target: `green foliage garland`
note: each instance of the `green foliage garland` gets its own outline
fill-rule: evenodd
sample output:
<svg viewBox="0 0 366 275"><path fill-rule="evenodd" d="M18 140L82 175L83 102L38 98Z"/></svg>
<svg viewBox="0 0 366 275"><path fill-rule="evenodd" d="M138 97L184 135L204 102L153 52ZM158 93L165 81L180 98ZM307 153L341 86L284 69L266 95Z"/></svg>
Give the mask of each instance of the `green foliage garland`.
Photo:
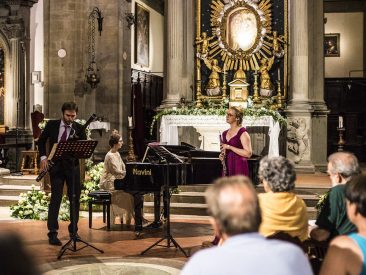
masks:
<svg viewBox="0 0 366 275"><path fill-rule="evenodd" d="M150 134L152 134L155 123L164 115L200 115L198 116L207 115L212 115L225 116L228 108L228 100L217 103L208 101L204 101L204 105L201 109L196 107L195 103L179 108L165 109L157 113L154 117L152 123L150 127ZM269 109L265 107L256 107L252 105L251 106L243 110L244 116L258 117L265 116L270 116L281 125L286 125L286 121L284 117L277 111Z"/></svg>

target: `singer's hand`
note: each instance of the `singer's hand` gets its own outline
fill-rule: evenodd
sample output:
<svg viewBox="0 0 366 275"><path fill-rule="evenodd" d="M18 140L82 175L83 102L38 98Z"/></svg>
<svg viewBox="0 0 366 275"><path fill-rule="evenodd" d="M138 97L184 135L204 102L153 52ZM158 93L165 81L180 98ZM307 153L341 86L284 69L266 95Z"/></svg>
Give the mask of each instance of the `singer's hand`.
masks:
<svg viewBox="0 0 366 275"><path fill-rule="evenodd" d="M221 152L219 156L220 161L224 161L225 157L225 153L223 152Z"/></svg>
<svg viewBox="0 0 366 275"><path fill-rule="evenodd" d="M231 150L232 148L230 145L226 144L222 144L221 147L222 150Z"/></svg>
<svg viewBox="0 0 366 275"><path fill-rule="evenodd" d="M40 166L40 170L43 171L47 171L48 169L49 163L48 165L48 161L49 160L45 159L41 161Z"/></svg>

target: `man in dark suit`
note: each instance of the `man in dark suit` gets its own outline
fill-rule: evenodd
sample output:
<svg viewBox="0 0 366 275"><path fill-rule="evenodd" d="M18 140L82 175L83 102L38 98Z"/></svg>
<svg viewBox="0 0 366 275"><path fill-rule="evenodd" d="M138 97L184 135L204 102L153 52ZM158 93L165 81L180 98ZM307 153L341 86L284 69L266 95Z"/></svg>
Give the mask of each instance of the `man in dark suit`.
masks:
<svg viewBox="0 0 366 275"><path fill-rule="evenodd" d="M79 216L80 200L81 187L80 180L80 174L79 163L77 159L71 157L67 157L57 162L50 172L51 188L51 197L48 214L48 222L47 222L49 242L52 245L63 245L57 237L59 225L58 224L58 216L63 193L64 182L66 181L67 187L67 192L70 203L70 216L71 222L68 228L71 237L72 236L74 223L76 224L74 234L77 234L77 224ZM62 107L62 119L48 121L38 141L39 151L41 158L41 170L48 169L48 160L46 156L46 142L49 140L50 150L54 144L62 141L66 141L71 138L82 140L86 139L85 129L79 124L74 121L77 115L78 109L77 105L73 102L65 102ZM73 217L73 205L72 194L74 188L75 194L75 217Z"/></svg>

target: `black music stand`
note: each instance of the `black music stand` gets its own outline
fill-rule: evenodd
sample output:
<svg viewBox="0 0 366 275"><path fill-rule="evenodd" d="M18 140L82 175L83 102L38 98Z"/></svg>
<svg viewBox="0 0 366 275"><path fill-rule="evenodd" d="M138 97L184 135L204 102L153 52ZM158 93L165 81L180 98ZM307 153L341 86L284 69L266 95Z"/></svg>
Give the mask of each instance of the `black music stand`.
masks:
<svg viewBox="0 0 366 275"><path fill-rule="evenodd" d="M175 248L180 250L186 257L188 257L187 253L184 250L177 242L173 237L171 234L170 229L170 194L169 185L170 187L169 180L169 163L166 163L166 176L164 180L164 190L163 195L165 192L165 196L163 196L164 203L165 203L167 217L166 215L166 228L164 237L159 240L142 252L141 251L141 256L151 249L156 246L161 246L169 248L171 247L171 242L174 244ZM167 244L166 246L158 244L165 240L167 240Z"/></svg>
<svg viewBox="0 0 366 275"><path fill-rule="evenodd" d="M75 141L59 142L55 150L54 157L56 160L61 159L67 157L71 157L77 159L83 159L90 158L93 152L96 147L98 142L93 140L78 140L80 141ZM81 250L89 246L94 249L101 253L104 253L104 251L99 249L83 240L76 234L76 221L71 221L73 225L73 231L69 241L60 249L57 259L60 259L67 250L74 252ZM71 208L73 219L75 219L76 215L75 203L76 201L75 189L74 176L72 176L72 210ZM85 244L81 248L77 248L75 244L78 242ZM75 167L73 165L72 170L73 175Z"/></svg>

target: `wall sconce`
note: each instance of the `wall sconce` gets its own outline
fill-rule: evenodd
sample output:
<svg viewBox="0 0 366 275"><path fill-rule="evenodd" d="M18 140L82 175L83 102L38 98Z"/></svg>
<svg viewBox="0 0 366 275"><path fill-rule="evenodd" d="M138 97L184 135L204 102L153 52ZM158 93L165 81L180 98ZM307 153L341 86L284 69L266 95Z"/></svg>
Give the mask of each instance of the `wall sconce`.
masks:
<svg viewBox="0 0 366 275"><path fill-rule="evenodd" d="M136 23L136 17L134 13L128 13L124 14L126 15L127 26L130 30L132 28L130 27Z"/></svg>
<svg viewBox="0 0 366 275"><path fill-rule="evenodd" d="M92 17L93 21L94 20L96 16L98 23L98 31L101 37L102 28L103 24L103 19L102 14L98 7L94 7L94 8L90 14L89 17L90 18Z"/></svg>

